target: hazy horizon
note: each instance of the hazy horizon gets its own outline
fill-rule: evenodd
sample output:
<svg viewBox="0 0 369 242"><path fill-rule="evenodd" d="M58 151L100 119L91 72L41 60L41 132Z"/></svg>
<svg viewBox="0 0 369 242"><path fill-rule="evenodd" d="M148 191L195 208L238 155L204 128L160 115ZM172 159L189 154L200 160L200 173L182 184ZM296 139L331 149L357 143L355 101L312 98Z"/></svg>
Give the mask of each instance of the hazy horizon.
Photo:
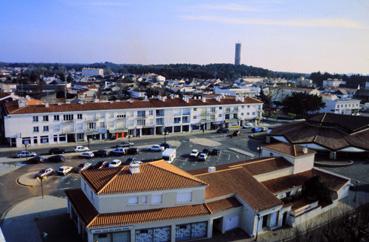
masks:
<svg viewBox="0 0 369 242"><path fill-rule="evenodd" d="M369 74L369 2L364 0L329 0L325 1L259 0L236 1L214 0L157 1L101 0L57 0L53 1L39 0L7 0L0 2L0 7L5 10L0 17L0 32L3 36L0 48L0 61L6 62L83 64L109 62L120 64L193 64L234 63L234 44L239 41L242 45L241 64L269 69L274 71L308 73L318 71L336 73L351 73Z"/></svg>

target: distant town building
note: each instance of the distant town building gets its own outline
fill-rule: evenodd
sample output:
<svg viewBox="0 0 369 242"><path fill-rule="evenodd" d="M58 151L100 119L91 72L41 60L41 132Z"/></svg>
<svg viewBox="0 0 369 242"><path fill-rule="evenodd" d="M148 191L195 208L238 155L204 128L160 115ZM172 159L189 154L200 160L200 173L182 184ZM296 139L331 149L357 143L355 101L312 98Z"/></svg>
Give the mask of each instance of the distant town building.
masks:
<svg viewBox="0 0 369 242"><path fill-rule="evenodd" d="M99 76L103 77L104 75L104 70L101 68L83 68L82 71L82 76L86 77Z"/></svg>
<svg viewBox="0 0 369 242"><path fill-rule="evenodd" d="M341 85L347 84L346 83L346 82L340 79L333 79L329 78L329 79L323 81L323 87L327 87L336 88L340 86Z"/></svg>
<svg viewBox="0 0 369 242"><path fill-rule="evenodd" d="M356 99L346 98L340 98L336 96L338 95L328 94L322 94L322 100L325 104L325 107L321 109L321 112L326 112L339 114L352 115L358 114L360 110L360 100Z"/></svg>
<svg viewBox="0 0 369 242"><path fill-rule="evenodd" d="M235 46L235 65L240 65L241 63L241 43L236 43Z"/></svg>

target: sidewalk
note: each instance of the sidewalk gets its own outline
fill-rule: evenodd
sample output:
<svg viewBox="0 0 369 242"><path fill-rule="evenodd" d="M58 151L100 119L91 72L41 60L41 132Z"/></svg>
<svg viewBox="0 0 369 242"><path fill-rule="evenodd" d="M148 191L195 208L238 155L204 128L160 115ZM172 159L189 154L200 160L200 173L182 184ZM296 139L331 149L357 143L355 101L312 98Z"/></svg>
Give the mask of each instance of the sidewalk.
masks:
<svg viewBox="0 0 369 242"><path fill-rule="evenodd" d="M37 226L36 221L41 218L58 215L66 213L66 205L67 207L66 199L52 196L45 196L43 200L41 197L34 197L23 201L15 205L3 214L2 225L2 229L7 242L38 242L42 241L41 237L41 233Z"/></svg>

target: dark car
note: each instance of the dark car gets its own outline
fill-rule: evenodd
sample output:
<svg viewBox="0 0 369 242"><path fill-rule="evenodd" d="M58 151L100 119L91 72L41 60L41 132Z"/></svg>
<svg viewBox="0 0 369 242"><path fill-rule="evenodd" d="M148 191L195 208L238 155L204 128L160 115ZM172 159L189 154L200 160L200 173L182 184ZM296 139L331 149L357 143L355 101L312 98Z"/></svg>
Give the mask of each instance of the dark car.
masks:
<svg viewBox="0 0 369 242"><path fill-rule="evenodd" d="M47 159L48 162L58 163L61 162L65 162L65 157L62 155L54 155L56 156L52 156Z"/></svg>
<svg viewBox="0 0 369 242"><path fill-rule="evenodd" d="M36 156L34 157L33 157L29 159L26 161L25 162L25 163L30 164L35 164L40 163L46 161L46 158L45 158L41 156Z"/></svg>
<svg viewBox="0 0 369 242"><path fill-rule="evenodd" d="M126 150L126 154L129 155L135 155L139 153L137 148L129 148Z"/></svg>
<svg viewBox="0 0 369 242"><path fill-rule="evenodd" d="M209 153L209 155L214 156L219 155L220 151L217 149L212 149Z"/></svg>
<svg viewBox="0 0 369 242"><path fill-rule="evenodd" d="M167 143L161 143L160 145L162 148L163 146L165 150L166 149L170 148L170 145Z"/></svg>
<svg viewBox="0 0 369 242"><path fill-rule="evenodd" d="M217 131L217 133L228 133L229 131L229 129L227 128L219 128Z"/></svg>
<svg viewBox="0 0 369 242"><path fill-rule="evenodd" d="M52 148L49 150L49 154L52 155L61 154L65 153L65 150L61 148Z"/></svg>
<svg viewBox="0 0 369 242"><path fill-rule="evenodd" d="M100 161L98 162L94 165L95 170L96 169L101 169L107 167L108 167L109 162L107 161Z"/></svg>
<svg viewBox="0 0 369 242"><path fill-rule="evenodd" d="M108 156L108 152L105 150L98 150L93 152L95 158L96 157L107 157Z"/></svg>
<svg viewBox="0 0 369 242"><path fill-rule="evenodd" d="M209 155L210 151L207 149L203 149L201 153L203 153L207 155Z"/></svg>

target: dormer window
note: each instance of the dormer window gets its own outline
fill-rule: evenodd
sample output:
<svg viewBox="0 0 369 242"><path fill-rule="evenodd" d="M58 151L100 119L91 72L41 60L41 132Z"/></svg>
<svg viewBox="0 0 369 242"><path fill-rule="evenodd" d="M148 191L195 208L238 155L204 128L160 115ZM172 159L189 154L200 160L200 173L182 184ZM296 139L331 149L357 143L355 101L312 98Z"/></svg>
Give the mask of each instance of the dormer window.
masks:
<svg viewBox="0 0 369 242"><path fill-rule="evenodd" d="M162 202L162 194L153 194L151 198L151 204L161 204Z"/></svg>
<svg viewBox="0 0 369 242"><path fill-rule="evenodd" d="M187 191L183 192L178 192L177 195L177 203L188 203L192 201L192 192L190 191Z"/></svg>
<svg viewBox="0 0 369 242"><path fill-rule="evenodd" d="M128 198L128 204L131 205L138 204L138 196L132 196Z"/></svg>

